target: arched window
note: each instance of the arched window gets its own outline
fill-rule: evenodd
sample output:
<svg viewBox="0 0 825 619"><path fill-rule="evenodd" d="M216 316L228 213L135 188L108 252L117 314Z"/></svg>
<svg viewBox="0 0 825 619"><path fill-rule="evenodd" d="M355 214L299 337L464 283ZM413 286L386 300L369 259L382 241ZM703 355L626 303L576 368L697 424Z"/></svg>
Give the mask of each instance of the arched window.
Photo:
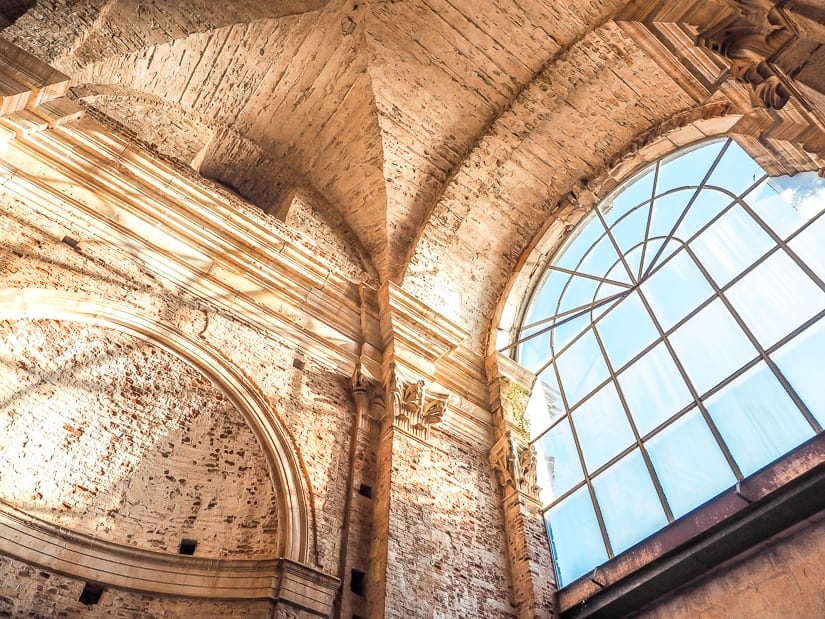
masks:
<svg viewBox="0 0 825 619"><path fill-rule="evenodd" d="M568 584L736 484L821 431L825 421L825 320L825 182L812 173L770 178L732 139L703 142L652 164L617 189L577 226L556 254L533 293L519 334L518 361L539 376L528 406L531 439L537 451L543 504L560 586Z"/></svg>

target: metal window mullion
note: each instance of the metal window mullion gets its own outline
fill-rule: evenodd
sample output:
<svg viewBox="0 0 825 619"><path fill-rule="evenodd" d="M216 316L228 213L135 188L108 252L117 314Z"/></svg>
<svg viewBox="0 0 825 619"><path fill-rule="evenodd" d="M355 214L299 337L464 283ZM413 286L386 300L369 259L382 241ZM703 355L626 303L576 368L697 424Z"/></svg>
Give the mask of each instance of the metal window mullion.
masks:
<svg viewBox="0 0 825 619"><path fill-rule="evenodd" d="M696 389L683 366L667 336L665 334L648 301L640 289L639 295L652 318L655 326L673 361L681 377L685 382L698 409L703 417L737 480L745 478L723 439L719 431L705 407Z"/></svg>
<svg viewBox="0 0 825 619"><path fill-rule="evenodd" d="M596 209L597 216L605 229L607 235L615 251L623 265L631 281L635 285L639 283L629 266L625 258L623 253L619 247L617 242L611 231L599 210Z"/></svg>
<svg viewBox="0 0 825 619"><path fill-rule="evenodd" d="M550 270L560 272L568 275L580 277L600 282L601 283L607 283L625 288L630 288L633 286L625 282L621 282L613 280L572 269L551 265L547 267ZM563 297L564 290L566 290L567 284L559 297ZM590 248L595 247L595 244Z"/></svg>
<svg viewBox="0 0 825 619"><path fill-rule="evenodd" d="M707 172L670 231L662 245L654 256L650 266L645 272L644 278L650 275L651 270L674 235L676 231L686 216L690 208L698 197L701 192L729 147L732 139L729 137L720 150Z"/></svg>
<svg viewBox="0 0 825 619"><path fill-rule="evenodd" d="M612 559L614 555L606 529L602 513L597 501L591 479L585 462L583 453L575 425L572 418L558 369L554 362L553 367L563 404L565 408L575 446L582 470L586 487L587 486L598 524L607 553L608 557Z"/></svg>
<svg viewBox="0 0 825 619"><path fill-rule="evenodd" d="M758 354L770 369L799 410L817 434L822 431L822 427L813 416L808 408L795 391L767 353L725 294L713 280L693 253L690 247L685 246L685 249L711 284L715 291L718 298L720 299L756 350Z"/></svg>
<svg viewBox="0 0 825 619"><path fill-rule="evenodd" d="M564 311L559 313L523 326L521 330L528 330L542 325L554 320L565 317L576 312L582 312L582 314L595 309L600 306L610 302L626 294L626 291L623 291L596 301L595 296L593 301ZM524 340L520 340L508 346L512 346L522 342ZM552 326L556 326L554 323Z"/></svg>
<svg viewBox="0 0 825 619"><path fill-rule="evenodd" d="M633 434L635 440L652 481L668 522L672 522L674 518L670 507L645 447L642 443L640 434L633 419L628 406L605 348L597 329L594 328L594 333L601 352L607 365L610 376L610 382L613 383L619 397L622 408Z"/></svg>
<svg viewBox="0 0 825 619"><path fill-rule="evenodd" d="M741 203L743 207L762 229L773 239L775 243L785 251L789 256L800 268L804 272L815 282L820 289L825 290L825 282L822 277L807 265L789 245L790 241L797 236L798 231L791 235L788 242L784 241L766 222L765 223L743 198ZM822 216L822 212L811 219L809 223L814 222Z"/></svg>
<svg viewBox="0 0 825 619"><path fill-rule="evenodd" d="M659 159L656 163L650 201L649 202L649 209L641 255L638 276L638 280L641 281L644 268L646 254L647 244L649 240L653 211L655 205L656 195L661 163Z"/></svg>
<svg viewBox="0 0 825 619"><path fill-rule="evenodd" d="M593 309L591 306L580 306L585 308L573 315L568 316L557 323L551 324L544 328L500 349L499 352L503 352L529 340L551 331L556 328L583 316ZM538 374L545 369L554 358L561 354L580 338L582 334L578 334L557 353L551 350L550 360L544 365L540 371L535 373ZM613 297L598 302L599 306L613 301ZM627 293L616 293L615 298Z"/></svg>

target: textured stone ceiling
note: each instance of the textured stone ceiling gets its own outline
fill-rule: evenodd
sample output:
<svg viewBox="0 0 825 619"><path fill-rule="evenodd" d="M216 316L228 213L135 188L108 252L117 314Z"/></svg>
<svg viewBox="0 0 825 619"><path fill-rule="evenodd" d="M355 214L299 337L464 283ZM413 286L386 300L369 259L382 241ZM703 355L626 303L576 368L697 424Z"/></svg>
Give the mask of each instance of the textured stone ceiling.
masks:
<svg viewBox="0 0 825 619"><path fill-rule="evenodd" d="M409 0L404 2L312 1L214 3L203 0L183 4L162 0L84 0L69 2L40 2L3 34L72 76L77 94L126 125L170 155L231 186L264 209L275 210L281 196L291 188L301 187L339 214L367 250L382 278L401 279L425 224L448 183L482 135L525 87L557 54L625 4L619 0L519 2L502 0L481 5L475 0ZM168 126L158 130L161 118L169 118Z"/></svg>
<svg viewBox="0 0 825 619"><path fill-rule="evenodd" d="M163 154L187 164L283 219L296 193L359 255L366 256L380 279L398 281L457 320L474 322L471 306L487 316L517 258L547 221L547 209L615 156L630 141L671 117L703 103L616 23L655 14L657 20L680 21L688 10L708 17L726 10L724 0L575 0L420 0L382 1L298 0L176 3L169 0L56 0L39 2L2 34L72 77L74 95L124 125ZM452 290L457 281L477 283L475 294ZM479 299L477 290L487 290L492 296Z"/></svg>

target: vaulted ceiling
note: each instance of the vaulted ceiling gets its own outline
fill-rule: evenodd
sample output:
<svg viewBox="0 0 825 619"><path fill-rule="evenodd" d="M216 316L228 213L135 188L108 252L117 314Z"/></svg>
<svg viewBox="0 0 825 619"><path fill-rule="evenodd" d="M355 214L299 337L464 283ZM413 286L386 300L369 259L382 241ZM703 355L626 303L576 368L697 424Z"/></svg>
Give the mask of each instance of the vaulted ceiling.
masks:
<svg viewBox="0 0 825 619"><path fill-rule="evenodd" d="M75 96L129 128L161 152L230 187L265 210L282 216L288 198L299 190L328 223L360 246L380 279L406 280L424 300L448 302L448 276L438 299L425 299L438 282L421 274L437 269L461 269L498 295L518 256L547 221L549 207L619 155L629 142L669 118L706 104L709 93L661 66L663 61L620 24L637 19L679 21L688 9L709 20L732 11L733 1L549 0L403 0L302 0L215 2L206 0L58 0L37 3L2 34L72 77ZM460 303L489 313L492 298L465 296ZM447 255L457 256L454 264L433 264Z"/></svg>

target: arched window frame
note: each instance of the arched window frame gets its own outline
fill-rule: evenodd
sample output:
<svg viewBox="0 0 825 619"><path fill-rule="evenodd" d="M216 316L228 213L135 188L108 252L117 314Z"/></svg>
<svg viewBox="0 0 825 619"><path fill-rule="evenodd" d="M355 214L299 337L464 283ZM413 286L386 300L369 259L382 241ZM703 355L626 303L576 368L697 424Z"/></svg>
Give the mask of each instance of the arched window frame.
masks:
<svg viewBox="0 0 825 619"><path fill-rule="evenodd" d="M694 542L715 526L726 521L731 532L738 527L741 520L738 516L743 504L759 501L768 512L777 496L795 496L802 492L800 518L811 512L805 510L811 507L809 487L798 483L798 478L821 468L818 463L825 461L825 443L821 435L805 443L770 466L747 479L715 500L711 506L691 522L672 525L617 559L613 559L593 573L583 576L560 591L560 609L575 613L572 609L587 599L589 604L605 589L615 589L615 583L636 572L638 582L647 581L645 576L637 576L661 561L657 558L693 538ZM494 334L496 350L503 353L512 352L517 344L517 330L526 314L534 291L539 285L548 263L576 225L590 211L562 201L548 227L539 234L535 244L522 261L521 270L508 285L509 294L499 307L499 331ZM618 185L628 182L646 166L663 154L668 157L686 144L673 143L663 149L660 139L637 153L635 166L624 161L593 185L605 189L600 196L606 196L615 191ZM772 175L796 171L793 167L804 159L791 157L787 160L766 160L764 148L746 135L737 140ZM750 527L754 531L775 530L784 523L797 521L795 516L789 520L778 517ZM705 132L707 137L725 138L728 127L715 118L712 122L720 131ZM823 482L817 478L811 483L821 488ZM696 519L706 519L705 525L697 526ZM802 170L816 168L804 162ZM734 544L730 547L742 550L746 547ZM744 536L753 541L757 536Z"/></svg>

